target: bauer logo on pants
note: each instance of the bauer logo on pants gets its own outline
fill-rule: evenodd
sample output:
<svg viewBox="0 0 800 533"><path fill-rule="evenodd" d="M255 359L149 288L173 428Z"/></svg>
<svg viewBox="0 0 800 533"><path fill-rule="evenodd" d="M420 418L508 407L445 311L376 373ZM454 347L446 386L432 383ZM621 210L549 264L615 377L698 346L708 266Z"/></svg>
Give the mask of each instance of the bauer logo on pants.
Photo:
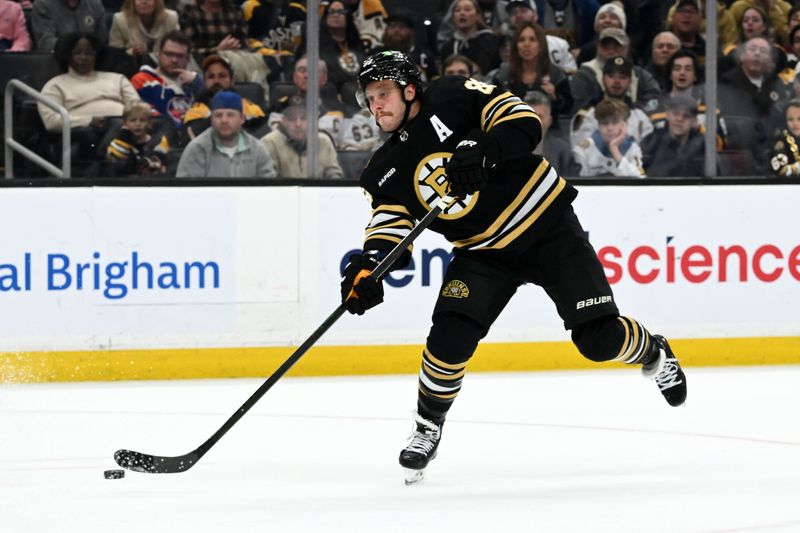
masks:
<svg viewBox="0 0 800 533"><path fill-rule="evenodd" d="M442 296L446 297L459 298L465 298L469 297L469 289L463 281L457 280L452 280L445 286L442 292Z"/></svg>

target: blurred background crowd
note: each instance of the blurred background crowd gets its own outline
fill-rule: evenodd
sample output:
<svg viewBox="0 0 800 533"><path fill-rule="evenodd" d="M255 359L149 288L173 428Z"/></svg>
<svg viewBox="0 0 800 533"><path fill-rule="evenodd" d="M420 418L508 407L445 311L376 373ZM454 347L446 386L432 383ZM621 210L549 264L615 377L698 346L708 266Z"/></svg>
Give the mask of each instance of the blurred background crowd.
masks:
<svg viewBox="0 0 800 533"><path fill-rule="evenodd" d="M313 80L306 55L306 1L295 0L0 0L0 82L18 78L68 111L73 176L279 177L308 178L308 119L319 121L318 178L356 178L371 154L385 138L368 111L357 106L355 95L360 64L368 55L386 49L406 51L417 64L425 81L445 75L463 75L505 88L530 104L541 116L546 135L536 151L547 157L564 176L703 177L706 127L713 120L717 130L715 159L719 175L792 176L800 175L800 62L800 7L785 0L716 1L716 109L705 106L706 5L698 0L322 0L319 9L319 63ZM13 137L56 164L62 152L62 115L22 93L13 101ZM14 177L43 176L45 171L17 155ZM319 84L318 114L308 118L305 97L310 84Z"/></svg>

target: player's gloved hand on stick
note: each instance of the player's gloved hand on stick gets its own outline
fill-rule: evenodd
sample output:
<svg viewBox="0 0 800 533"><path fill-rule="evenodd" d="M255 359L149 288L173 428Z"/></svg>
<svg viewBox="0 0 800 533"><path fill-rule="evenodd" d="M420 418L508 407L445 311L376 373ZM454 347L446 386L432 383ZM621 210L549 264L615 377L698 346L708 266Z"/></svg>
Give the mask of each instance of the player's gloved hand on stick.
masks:
<svg viewBox="0 0 800 533"><path fill-rule="evenodd" d="M379 263L375 256L367 254L354 254L345 268L341 284L341 296L347 310L352 314L363 315L365 311L383 302L384 291L381 281L376 279L371 273Z"/></svg>
<svg viewBox="0 0 800 533"><path fill-rule="evenodd" d="M460 142L446 166L446 178L450 185L450 192L459 198L463 198L478 191L488 182L490 177L489 172L495 166L498 153L497 141L492 137L479 129L471 131L465 139Z"/></svg>

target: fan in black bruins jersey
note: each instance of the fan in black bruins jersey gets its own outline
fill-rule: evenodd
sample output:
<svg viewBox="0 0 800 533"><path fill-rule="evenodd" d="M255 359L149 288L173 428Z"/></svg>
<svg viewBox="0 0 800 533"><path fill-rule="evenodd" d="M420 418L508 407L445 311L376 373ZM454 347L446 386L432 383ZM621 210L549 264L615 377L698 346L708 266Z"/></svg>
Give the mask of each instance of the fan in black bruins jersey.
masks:
<svg viewBox="0 0 800 533"><path fill-rule="evenodd" d="M791 99L787 105L785 112L785 127L776 135L770 156L770 168L775 175L782 177L793 177L800 176L800 149L798 145L800 141L800 99Z"/></svg>
<svg viewBox="0 0 800 533"><path fill-rule="evenodd" d="M382 131L393 134L370 160L359 180L373 206L362 253L354 255L344 270L341 289L342 299L349 312L360 314L383 301L382 283L369 273L447 191L457 198L430 226L454 244L454 258L447 270L433 313L433 322L422 356L414 430L399 459L409 484L422 478L425 466L436 455L446 415L460 390L468 359L519 286L529 282L541 286L551 298L580 352L591 361L617 361L642 365L643 375L654 380L670 406L683 405L687 393L685 376L665 337L649 333L636 319L620 316L602 267L570 204L577 193L545 159L532 153L541 138L541 123L534 111L513 94L470 78L448 76L423 87L415 64L402 52L386 51L371 56L363 64L359 77L359 98L374 115ZM410 249L394 267L401 267L410 260Z"/></svg>

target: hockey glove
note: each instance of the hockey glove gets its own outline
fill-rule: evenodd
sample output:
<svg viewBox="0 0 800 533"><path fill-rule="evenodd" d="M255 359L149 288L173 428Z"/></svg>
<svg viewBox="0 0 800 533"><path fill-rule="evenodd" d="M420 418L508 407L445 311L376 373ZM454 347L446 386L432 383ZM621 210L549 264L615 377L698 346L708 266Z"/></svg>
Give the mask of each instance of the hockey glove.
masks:
<svg viewBox="0 0 800 533"><path fill-rule="evenodd" d="M490 178L489 171L494 168L498 153L497 143L494 138L480 130L476 129L470 132L466 138L459 143L445 168L446 172L446 178L450 185L450 192L461 199L474 193L486 185Z"/></svg>
<svg viewBox="0 0 800 533"><path fill-rule="evenodd" d="M361 254L354 254L345 268L341 284L341 296L347 310L352 314L363 315L365 311L383 302L384 291L381 281L370 274L378 266L378 260L373 255Z"/></svg>

